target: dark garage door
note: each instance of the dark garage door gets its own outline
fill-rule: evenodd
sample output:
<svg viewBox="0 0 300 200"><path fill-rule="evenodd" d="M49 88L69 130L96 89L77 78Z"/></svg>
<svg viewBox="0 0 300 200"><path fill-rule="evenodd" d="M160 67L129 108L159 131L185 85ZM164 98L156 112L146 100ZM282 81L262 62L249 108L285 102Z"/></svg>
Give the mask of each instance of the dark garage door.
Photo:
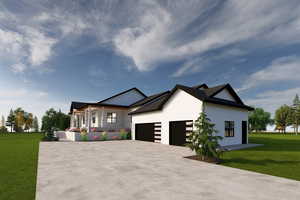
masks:
<svg viewBox="0 0 300 200"><path fill-rule="evenodd" d="M134 139L144 141L154 142L154 123L144 123L142 124L136 124L135 127L135 134L136 138Z"/></svg>
<svg viewBox="0 0 300 200"><path fill-rule="evenodd" d="M187 133L191 131L193 125L192 124L192 120L187 120L185 121L173 121L169 122L169 144L171 145L175 145L182 146L186 144Z"/></svg>

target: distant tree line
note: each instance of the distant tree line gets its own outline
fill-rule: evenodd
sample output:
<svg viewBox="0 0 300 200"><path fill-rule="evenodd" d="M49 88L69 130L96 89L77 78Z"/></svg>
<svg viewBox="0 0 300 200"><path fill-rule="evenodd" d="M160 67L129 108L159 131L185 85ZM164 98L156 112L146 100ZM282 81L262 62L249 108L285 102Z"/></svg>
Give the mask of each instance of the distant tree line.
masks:
<svg viewBox="0 0 300 200"><path fill-rule="evenodd" d="M274 125L275 123L275 130L278 130L279 132L286 133L286 128L291 125L294 129L294 131L297 135L298 133L300 122L300 102L299 97L300 96L296 95L292 103L292 105L283 105L278 108L275 112L275 114L274 119L271 118L271 114L269 112L265 112L262 108L255 108L255 110L250 112L249 119L249 128L251 132L254 132L265 131L267 127L267 125Z"/></svg>
<svg viewBox="0 0 300 200"><path fill-rule="evenodd" d="M4 116L1 117L1 124L0 131L1 133L12 132L28 132L31 130L38 131L39 127L38 120L36 116L33 116L33 114L28 112L27 112L21 108L16 108L18 109L14 110L11 109L6 121L5 120ZM10 127L8 131L6 127Z"/></svg>
<svg viewBox="0 0 300 200"><path fill-rule="evenodd" d="M46 132L51 129L56 130L64 130L70 127L70 116L60 111L61 110L57 111L52 108L46 111L43 117L42 118L42 125L40 128L38 118L31 113L30 112L26 112L25 110L21 108L14 109L16 110L11 109L9 115L8 114L6 121L4 116L1 116L0 127L0 133L17 132L19 133L32 131L33 132L37 132L41 131Z"/></svg>

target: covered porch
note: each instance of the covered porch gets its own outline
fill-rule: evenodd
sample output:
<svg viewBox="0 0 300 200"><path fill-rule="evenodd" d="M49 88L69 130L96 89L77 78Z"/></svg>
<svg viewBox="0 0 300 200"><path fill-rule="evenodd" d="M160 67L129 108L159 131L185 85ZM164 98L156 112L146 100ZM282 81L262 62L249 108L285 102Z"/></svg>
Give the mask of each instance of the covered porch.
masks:
<svg viewBox="0 0 300 200"><path fill-rule="evenodd" d="M79 109L75 109L71 115L70 130L75 129L86 128L88 132L95 132L108 131L113 132L122 129L129 129L131 122L130 117L128 114L128 108L117 107L109 106L89 106Z"/></svg>

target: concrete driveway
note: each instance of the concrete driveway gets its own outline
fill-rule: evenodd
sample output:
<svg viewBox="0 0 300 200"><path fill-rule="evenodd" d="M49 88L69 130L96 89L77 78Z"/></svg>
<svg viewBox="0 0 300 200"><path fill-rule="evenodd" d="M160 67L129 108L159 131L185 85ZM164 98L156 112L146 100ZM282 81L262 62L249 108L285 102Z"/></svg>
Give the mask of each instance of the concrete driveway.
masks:
<svg viewBox="0 0 300 200"><path fill-rule="evenodd" d="M108 141L106 142L42 142L40 145L36 200L97 200L102 199L117 200L121 199L128 200L141 200L145 199L149 200L170 199L174 200L205 199L256 200L263 199L282 200L286 199L291 200L295 199L300 200L300 182L251 172L182 158L193 154L186 148L145 142L133 141Z"/></svg>

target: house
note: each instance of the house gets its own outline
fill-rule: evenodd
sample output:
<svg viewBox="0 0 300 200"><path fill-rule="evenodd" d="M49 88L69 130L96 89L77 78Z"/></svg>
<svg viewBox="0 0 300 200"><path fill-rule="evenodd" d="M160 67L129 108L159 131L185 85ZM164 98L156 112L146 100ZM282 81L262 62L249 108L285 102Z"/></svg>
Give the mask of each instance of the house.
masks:
<svg viewBox="0 0 300 200"><path fill-rule="evenodd" d="M200 112L205 112L210 120L215 124L215 128L223 139L220 143L222 146L240 144L244 144L248 142L248 111L253 109L243 103L232 87L228 84L221 85L213 87L209 87L205 84L190 87L182 85L177 85L171 90L148 96L144 94L136 88L133 88L96 103L92 103L72 102L71 109L71 127L87 127L90 132L92 128L99 131L104 130L127 128L131 128L132 139L174 145L183 145L187 142L186 139L188 135L193 129L193 123L199 116Z"/></svg>
<svg viewBox="0 0 300 200"><path fill-rule="evenodd" d="M248 142L248 125L248 113L252 108L244 104L232 87L228 84L221 85L209 88L205 83L197 86L189 87L182 85L176 85L172 90L152 96L151 100L147 101L148 97L141 101L141 103L136 103L131 106L131 116L132 136L134 140L142 140L156 142L173 145L184 145L189 132L193 131L193 123L199 116L200 112L205 112L210 120L215 124L215 128L218 132L217 135L223 136L223 140L219 143L223 146L239 144L244 144Z"/></svg>
<svg viewBox="0 0 300 200"><path fill-rule="evenodd" d="M103 100L99 102L92 103L82 102L71 102L70 112L71 118L70 125L71 129L78 128L87 128L88 132L95 131L111 131L123 129L131 129L131 117L127 114L130 110L130 106L134 103L144 99L148 97L137 88L132 88L130 89Z"/></svg>

